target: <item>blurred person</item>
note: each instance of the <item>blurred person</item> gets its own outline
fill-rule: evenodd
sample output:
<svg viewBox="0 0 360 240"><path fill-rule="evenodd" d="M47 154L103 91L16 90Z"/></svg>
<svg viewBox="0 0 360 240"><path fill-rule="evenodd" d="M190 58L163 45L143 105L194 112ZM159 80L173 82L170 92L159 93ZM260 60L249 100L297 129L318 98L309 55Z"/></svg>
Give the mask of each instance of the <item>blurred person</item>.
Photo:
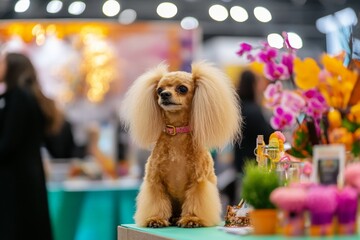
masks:
<svg viewBox="0 0 360 240"><path fill-rule="evenodd" d="M57 132L62 124L62 114L58 111L54 102L46 97L42 92L33 65L27 57L21 54L13 53L6 54L2 53L0 59L0 82L5 83L5 92L0 95L0 189L1 193L0 202L0 240L23 239L52 240L52 235L48 205L45 176L40 151L45 135Z"/></svg>
<svg viewBox="0 0 360 240"><path fill-rule="evenodd" d="M100 149L99 144L100 132L100 128L98 124L92 123L94 124L89 125L88 130L87 128L88 138L87 151L90 156L94 157L95 160L99 165L103 172L104 176L110 177L111 179L115 179L118 177L116 171L116 164L114 160L110 157L108 156Z"/></svg>
<svg viewBox="0 0 360 240"><path fill-rule="evenodd" d="M265 119L261 105L263 93L265 91L267 84L267 80L259 77L253 72L250 70L244 70L240 76L238 89L237 91L241 102L242 110L242 114L244 118L243 132L243 136L241 144L236 146L234 150L235 156L235 162L234 160L236 171L242 173L243 171L244 163L248 160L254 160L256 157L254 153L254 150L256 146L256 140L258 135L264 135L264 140L267 141L274 130L272 128L268 120Z"/></svg>
<svg viewBox="0 0 360 240"><path fill-rule="evenodd" d="M267 85L267 80L259 77L253 72L250 70L244 70L240 75L237 91L239 97L241 101L242 113L244 123L242 128L243 136L241 143L234 145L234 166L238 176L238 179L229 184L224 191L228 196L230 205L237 204L240 199L240 192L239 187L240 187L243 170L246 161L255 160L256 157L253 150L256 148L256 143L257 135L264 135L264 140L269 139L271 133L274 131L264 116L261 104L263 93Z"/></svg>
<svg viewBox="0 0 360 240"><path fill-rule="evenodd" d="M63 123L58 133L57 134L53 134L46 136L45 141L45 146L47 150L51 157L52 161L56 162L58 158L59 159L69 161L71 160L71 158L75 157L75 147L76 147L72 130L72 126L70 122L68 120L64 119Z"/></svg>

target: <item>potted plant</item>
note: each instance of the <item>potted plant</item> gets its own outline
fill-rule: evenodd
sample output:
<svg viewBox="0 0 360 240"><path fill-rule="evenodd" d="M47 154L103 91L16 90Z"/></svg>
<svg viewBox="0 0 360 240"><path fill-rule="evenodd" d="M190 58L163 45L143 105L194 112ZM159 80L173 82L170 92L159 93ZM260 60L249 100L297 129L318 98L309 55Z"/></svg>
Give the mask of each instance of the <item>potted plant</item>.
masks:
<svg viewBox="0 0 360 240"><path fill-rule="evenodd" d="M259 167L254 164L249 164L245 166L245 174L243 179L242 188L242 198L255 209L250 212L250 220L254 228L254 235L268 235L275 234L276 229L277 215L275 207L270 200L270 195L275 188L279 187L279 180L277 174L273 171L269 171L268 169Z"/></svg>

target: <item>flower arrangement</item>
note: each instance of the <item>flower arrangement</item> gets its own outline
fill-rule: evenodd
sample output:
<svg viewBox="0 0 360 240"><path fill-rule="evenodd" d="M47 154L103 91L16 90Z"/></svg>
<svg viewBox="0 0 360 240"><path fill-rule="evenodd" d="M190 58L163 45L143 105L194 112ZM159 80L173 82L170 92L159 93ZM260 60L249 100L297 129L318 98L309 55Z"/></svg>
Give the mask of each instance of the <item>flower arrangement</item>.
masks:
<svg viewBox="0 0 360 240"><path fill-rule="evenodd" d="M360 62L353 58L349 66L343 65L345 54L334 56L323 54L320 58L321 65L312 58L299 59L296 55L296 50L291 46L286 33L283 33L285 46L283 50L276 49L265 43L255 46L245 43L241 43L237 55L244 56L271 82L267 87L264 93L264 104L274 112L270 120L271 125L274 129L283 131L290 130L293 136L292 147L289 152L293 156L302 158L312 156L312 145L319 144L341 143L345 145L347 150L356 156L360 155L360 79L359 74Z"/></svg>

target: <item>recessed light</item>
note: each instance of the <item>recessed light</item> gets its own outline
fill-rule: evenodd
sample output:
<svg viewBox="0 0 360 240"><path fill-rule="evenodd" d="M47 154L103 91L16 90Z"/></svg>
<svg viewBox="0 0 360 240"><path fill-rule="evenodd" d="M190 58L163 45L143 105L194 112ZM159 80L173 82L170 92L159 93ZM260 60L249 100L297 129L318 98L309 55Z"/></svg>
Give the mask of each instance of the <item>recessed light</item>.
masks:
<svg viewBox="0 0 360 240"><path fill-rule="evenodd" d="M24 12L28 10L30 6L30 0L20 0L16 2L14 9L15 12L20 13Z"/></svg>
<svg viewBox="0 0 360 240"><path fill-rule="evenodd" d="M233 6L230 10L230 15L235 21L240 22L244 22L248 19L248 15L247 11L243 8L239 6Z"/></svg>
<svg viewBox="0 0 360 240"><path fill-rule="evenodd" d="M120 14L118 19L121 24L129 24L133 23L136 19L137 18L137 14L135 10L131 9L127 9L123 10Z"/></svg>
<svg viewBox="0 0 360 240"><path fill-rule="evenodd" d="M76 1L74 2L69 5L68 12L73 15L79 15L83 13L86 7L86 4L84 2L80 1Z"/></svg>
<svg viewBox="0 0 360 240"><path fill-rule="evenodd" d="M259 20L261 22L267 22L271 21L272 17L271 13L270 12L267 8L259 6L254 8L254 14L258 21Z"/></svg>
<svg viewBox="0 0 360 240"><path fill-rule="evenodd" d="M300 36L297 34L293 32L289 32L287 33L289 42L291 47L297 49L299 49L303 47L303 42Z"/></svg>
<svg viewBox="0 0 360 240"><path fill-rule="evenodd" d="M46 9L48 13L57 13L61 10L63 6L63 2L59 0L54 0L50 1L47 5Z"/></svg>
<svg viewBox="0 0 360 240"><path fill-rule="evenodd" d="M199 23L197 19L193 17L188 16L188 17L183 18L180 24L181 24L181 27L186 30L196 29L199 25Z"/></svg>
<svg viewBox="0 0 360 240"><path fill-rule="evenodd" d="M279 34L275 33L272 33L267 36L267 38L268 44L272 47L280 49L283 47L284 41L283 37Z"/></svg>
<svg viewBox="0 0 360 240"><path fill-rule="evenodd" d="M229 16L228 11L224 6L220 5L216 4L218 5L214 5L209 8L209 13L210 17L216 21L224 21Z"/></svg>
<svg viewBox="0 0 360 240"><path fill-rule="evenodd" d="M159 4L157 8L157 13L160 17L165 18L170 18L174 17L177 13L177 6L175 4L168 2L164 2L160 4Z"/></svg>
<svg viewBox="0 0 360 240"><path fill-rule="evenodd" d="M120 11L120 6L119 2L118 2L114 0L107 0L103 5L102 10L105 15L109 17L112 17L117 15Z"/></svg>

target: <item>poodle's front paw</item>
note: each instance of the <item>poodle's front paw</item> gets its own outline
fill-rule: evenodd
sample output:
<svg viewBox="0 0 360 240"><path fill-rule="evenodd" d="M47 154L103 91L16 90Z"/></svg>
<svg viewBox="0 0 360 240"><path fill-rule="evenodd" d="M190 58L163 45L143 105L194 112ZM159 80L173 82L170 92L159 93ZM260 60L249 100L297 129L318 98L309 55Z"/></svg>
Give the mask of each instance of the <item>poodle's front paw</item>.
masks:
<svg viewBox="0 0 360 240"><path fill-rule="evenodd" d="M184 216L186 217L182 217L177 223L177 224L179 227L188 228L193 228L202 227L203 225L201 221L198 217L194 216Z"/></svg>
<svg viewBox="0 0 360 240"><path fill-rule="evenodd" d="M157 217L152 217L146 220L147 224L146 225L147 227L156 228L166 227L169 226L169 222L168 220Z"/></svg>

